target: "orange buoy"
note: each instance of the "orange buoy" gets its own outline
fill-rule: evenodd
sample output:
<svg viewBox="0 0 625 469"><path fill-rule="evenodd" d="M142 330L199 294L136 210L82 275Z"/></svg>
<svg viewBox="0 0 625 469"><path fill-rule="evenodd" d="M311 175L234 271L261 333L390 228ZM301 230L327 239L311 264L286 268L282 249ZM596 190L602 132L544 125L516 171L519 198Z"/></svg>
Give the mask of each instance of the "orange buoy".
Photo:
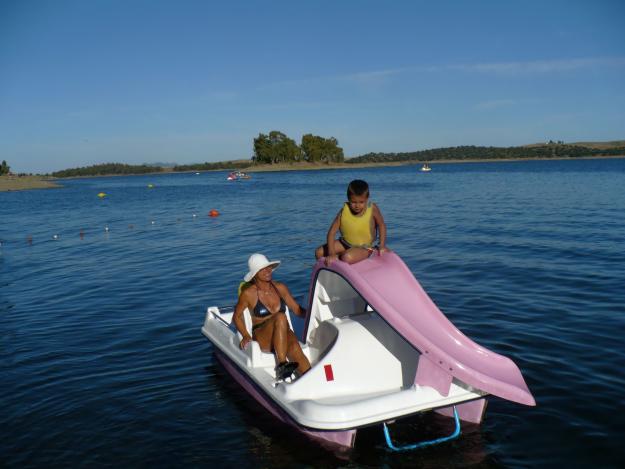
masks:
<svg viewBox="0 0 625 469"><path fill-rule="evenodd" d="M213 209L207 214L211 217L216 217L220 214L218 210L214 209Z"/></svg>

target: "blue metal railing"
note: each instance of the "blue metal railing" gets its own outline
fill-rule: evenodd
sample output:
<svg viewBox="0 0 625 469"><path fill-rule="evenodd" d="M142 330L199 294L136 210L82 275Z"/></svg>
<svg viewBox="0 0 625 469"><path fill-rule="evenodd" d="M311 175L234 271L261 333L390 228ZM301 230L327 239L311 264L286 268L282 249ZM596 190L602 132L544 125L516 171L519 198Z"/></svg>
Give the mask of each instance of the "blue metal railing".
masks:
<svg viewBox="0 0 625 469"><path fill-rule="evenodd" d="M432 440L401 446L395 446L391 440L389 431L386 423L383 423L384 434L386 439L387 447L390 451L396 452L413 450L442 443L457 438L461 433L460 423L456 407L456 406L453 407L455 424L455 430L451 435Z"/></svg>

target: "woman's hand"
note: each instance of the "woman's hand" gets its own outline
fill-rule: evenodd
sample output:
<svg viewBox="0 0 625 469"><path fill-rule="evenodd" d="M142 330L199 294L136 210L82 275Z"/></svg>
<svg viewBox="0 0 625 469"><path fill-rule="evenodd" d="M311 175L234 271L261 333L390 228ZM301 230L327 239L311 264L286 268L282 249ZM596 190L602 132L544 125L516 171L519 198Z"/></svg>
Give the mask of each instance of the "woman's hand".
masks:
<svg viewBox="0 0 625 469"><path fill-rule="evenodd" d="M244 351L247 346L252 340L252 338L248 335L246 336L244 336L240 343L240 348Z"/></svg>
<svg viewBox="0 0 625 469"><path fill-rule="evenodd" d="M335 254L330 255L326 256L325 261L325 265L327 266L331 265L334 261L338 260L338 256Z"/></svg>

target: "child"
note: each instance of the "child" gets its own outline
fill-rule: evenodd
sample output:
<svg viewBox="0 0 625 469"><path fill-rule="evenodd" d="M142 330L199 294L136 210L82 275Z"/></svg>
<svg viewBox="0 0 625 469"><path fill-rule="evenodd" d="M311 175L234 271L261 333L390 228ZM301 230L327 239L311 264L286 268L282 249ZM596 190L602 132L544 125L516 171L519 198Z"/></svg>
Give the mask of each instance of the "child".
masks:
<svg viewBox="0 0 625 469"><path fill-rule="evenodd" d="M327 235L327 244L318 247L315 254L317 259L326 256L325 265L329 265L338 258L343 261L352 264L367 258L374 250L374 242L376 238L376 230L379 235L379 244L377 248L381 256L386 249L386 226L380 210L375 203L369 202L369 186L364 180L353 180L347 187L347 201L337 215L331 225ZM341 239L335 239L336 234L340 229Z"/></svg>

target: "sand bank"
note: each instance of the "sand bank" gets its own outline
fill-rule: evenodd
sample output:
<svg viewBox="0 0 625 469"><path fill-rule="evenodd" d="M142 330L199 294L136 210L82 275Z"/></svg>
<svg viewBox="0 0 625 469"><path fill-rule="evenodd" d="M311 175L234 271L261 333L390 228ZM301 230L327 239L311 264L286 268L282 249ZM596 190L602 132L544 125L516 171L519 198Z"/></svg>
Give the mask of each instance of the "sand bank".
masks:
<svg viewBox="0 0 625 469"><path fill-rule="evenodd" d="M7 191L13 191L37 189L41 189L58 188L62 186L47 178L36 176L0 176L0 192Z"/></svg>

